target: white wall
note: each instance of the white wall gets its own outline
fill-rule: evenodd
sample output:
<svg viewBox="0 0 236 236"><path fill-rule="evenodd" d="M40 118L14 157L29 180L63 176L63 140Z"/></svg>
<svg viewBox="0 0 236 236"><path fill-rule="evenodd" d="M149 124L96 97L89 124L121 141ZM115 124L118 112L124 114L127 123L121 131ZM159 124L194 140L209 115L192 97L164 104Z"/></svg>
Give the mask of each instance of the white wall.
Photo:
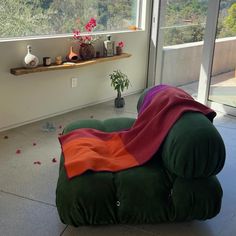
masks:
<svg viewBox="0 0 236 236"><path fill-rule="evenodd" d="M112 35L113 40L119 41L123 40L126 44L124 51L133 54L130 58L97 64L90 66L69 70L64 70L36 73L19 76L10 75L10 68L21 67L23 59L26 53L26 48L28 44L32 45L32 53L38 56L42 62L42 57L49 56L53 58L58 55L66 55L71 44L70 40L66 38L50 39L40 39L10 42L0 42L0 130L7 129L27 123L79 108L87 105L101 102L107 100L113 99L116 95L115 91L110 87L110 83L108 75L115 69L120 69L129 76L132 86L123 95L137 92L145 88L147 75L149 32L146 30ZM78 87L71 88L71 77L78 77ZM149 25L148 19L150 15L150 1L148 1L146 26Z"/></svg>

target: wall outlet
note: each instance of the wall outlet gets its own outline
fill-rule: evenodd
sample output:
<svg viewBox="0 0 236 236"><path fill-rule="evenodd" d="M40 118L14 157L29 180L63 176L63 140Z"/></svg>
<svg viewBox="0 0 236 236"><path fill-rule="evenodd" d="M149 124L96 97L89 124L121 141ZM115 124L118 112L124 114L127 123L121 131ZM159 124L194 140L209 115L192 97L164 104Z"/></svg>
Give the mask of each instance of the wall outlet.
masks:
<svg viewBox="0 0 236 236"><path fill-rule="evenodd" d="M78 82L78 78L72 78L71 81L71 87L73 88L77 87L78 83L76 82Z"/></svg>

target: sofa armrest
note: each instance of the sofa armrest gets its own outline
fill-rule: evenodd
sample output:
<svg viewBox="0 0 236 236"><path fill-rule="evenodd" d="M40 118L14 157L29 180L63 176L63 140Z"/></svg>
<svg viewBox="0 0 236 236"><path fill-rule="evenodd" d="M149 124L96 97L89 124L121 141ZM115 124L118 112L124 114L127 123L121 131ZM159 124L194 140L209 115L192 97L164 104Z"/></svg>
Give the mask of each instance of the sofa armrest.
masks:
<svg viewBox="0 0 236 236"><path fill-rule="evenodd" d="M192 112L187 112L181 116L181 117L174 125L169 132L162 146L162 153L163 165L172 173L185 178L197 178L215 175L223 168L225 160L225 147L222 138L212 123L208 119L207 117L200 113Z"/></svg>

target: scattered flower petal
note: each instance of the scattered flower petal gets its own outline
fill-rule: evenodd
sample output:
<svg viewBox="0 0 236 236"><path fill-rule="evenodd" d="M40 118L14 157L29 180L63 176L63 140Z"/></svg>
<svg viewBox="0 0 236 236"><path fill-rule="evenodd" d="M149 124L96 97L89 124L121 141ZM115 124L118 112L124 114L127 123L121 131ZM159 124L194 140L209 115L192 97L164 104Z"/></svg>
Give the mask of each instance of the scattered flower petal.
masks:
<svg viewBox="0 0 236 236"><path fill-rule="evenodd" d="M34 164L41 165L41 162L39 161L35 161Z"/></svg>
<svg viewBox="0 0 236 236"><path fill-rule="evenodd" d="M16 151L16 154L20 154L21 152L20 148L19 150L18 148Z"/></svg>

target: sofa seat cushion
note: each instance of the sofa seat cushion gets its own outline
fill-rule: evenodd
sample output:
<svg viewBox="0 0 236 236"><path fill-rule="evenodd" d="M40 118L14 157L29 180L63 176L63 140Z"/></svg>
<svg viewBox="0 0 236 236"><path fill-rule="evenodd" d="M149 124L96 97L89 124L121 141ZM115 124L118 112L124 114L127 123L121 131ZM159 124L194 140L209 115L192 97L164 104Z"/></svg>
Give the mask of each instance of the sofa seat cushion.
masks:
<svg viewBox="0 0 236 236"><path fill-rule="evenodd" d="M183 221L196 219L203 220L211 218L218 214L221 205L222 191L221 187L216 177L210 177L202 179L187 180L167 172L160 160L160 157L156 156L151 161L142 166L132 168L115 173L107 172L95 172L89 171L70 180L67 177L63 166L60 170L56 193L56 204L60 218L63 223L75 226L88 225L127 224L151 224L163 222Z"/></svg>

